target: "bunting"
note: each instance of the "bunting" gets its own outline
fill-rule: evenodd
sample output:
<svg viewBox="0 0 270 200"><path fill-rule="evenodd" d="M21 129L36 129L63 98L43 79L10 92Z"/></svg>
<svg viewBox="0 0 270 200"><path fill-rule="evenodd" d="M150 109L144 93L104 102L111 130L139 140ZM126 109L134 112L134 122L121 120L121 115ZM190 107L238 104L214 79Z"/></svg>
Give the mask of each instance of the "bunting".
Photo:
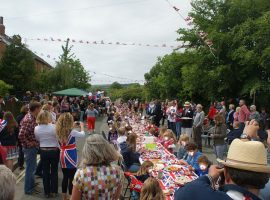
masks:
<svg viewBox="0 0 270 200"><path fill-rule="evenodd" d="M213 41L207 38L208 34L201 30L200 29L197 33L197 35L205 44L206 45L209 47L211 54L215 57L216 57L214 53L213 52L214 48L212 47L213 45ZM186 23L188 26L192 26L193 24L193 18L190 16L186 17L186 18L180 13L180 9L175 6L171 4L169 0L165 0L177 13Z"/></svg>
<svg viewBox="0 0 270 200"><path fill-rule="evenodd" d="M186 48L189 46L185 45L174 45L163 43L165 44L153 44L147 43L145 44L133 42L128 43L124 42L107 42L103 40L97 41L93 41L78 39L80 40L70 39L71 42L74 43L90 45L110 45L129 46L136 46L145 47L162 48L166 48L177 49ZM67 40L68 39L63 39L57 38L57 39L52 37L46 38L25 38L27 37L23 38L25 42L30 41L35 41L54 42L66 42Z"/></svg>

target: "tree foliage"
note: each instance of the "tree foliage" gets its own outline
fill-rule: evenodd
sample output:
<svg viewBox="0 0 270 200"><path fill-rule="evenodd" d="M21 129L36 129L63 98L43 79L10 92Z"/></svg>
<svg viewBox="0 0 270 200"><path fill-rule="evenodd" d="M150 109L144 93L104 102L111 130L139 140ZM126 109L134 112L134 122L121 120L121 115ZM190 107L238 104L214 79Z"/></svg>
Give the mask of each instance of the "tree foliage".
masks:
<svg viewBox="0 0 270 200"><path fill-rule="evenodd" d="M39 90L44 91L52 91L65 89L74 87L82 89L88 89L91 87L90 82L91 79L89 74L84 68L80 60L75 57L74 53L72 53L72 46L69 45L69 38L66 43L62 48L62 53L60 56L55 68L49 71L46 71L40 74L39 74L38 78L39 82Z"/></svg>
<svg viewBox="0 0 270 200"><path fill-rule="evenodd" d="M122 89L123 87L120 83L116 82L114 82L110 85L109 90Z"/></svg>
<svg viewBox="0 0 270 200"><path fill-rule="evenodd" d="M14 35L11 40L11 44L7 46L2 58L0 62L0 79L10 85L13 85L13 91L20 92L20 91L33 90L35 89L35 82L33 78L36 74L36 71L34 62L34 58L32 52L27 49L24 44L21 43L21 39L19 35Z"/></svg>
<svg viewBox="0 0 270 200"><path fill-rule="evenodd" d="M6 83L2 80L0 80L0 95L3 96L5 96L8 92L9 94L9 92L13 87L13 86Z"/></svg>
<svg viewBox="0 0 270 200"><path fill-rule="evenodd" d="M112 100L115 100L120 98L126 101L130 99L134 99L138 98L139 99L143 99L144 95L144 87L138 84L132 84L127 87L117 88L113 88L109 90L109 93Z"/></svg>
<svg viewBox="0 0 270 200"><path fill-rule="evenodd" d="M191 29L181 28L178 31L179 36L177 40L189 45L190 47L183 52L176 51L169 55L159 58L155 66L145 76L146 82L146 87L151 97L160 98L172 98L176 97L191 98L198 100L209 100L213 98L247 96L261 90L265 90L270 87L270 1L266 0L250 0L246 1L238 0L192 0L192 10L188 15L193 18L193 25ZM198 37L199 30L207 33L207 38L213 42L212 50L207 46L202 38Z"/></svg>

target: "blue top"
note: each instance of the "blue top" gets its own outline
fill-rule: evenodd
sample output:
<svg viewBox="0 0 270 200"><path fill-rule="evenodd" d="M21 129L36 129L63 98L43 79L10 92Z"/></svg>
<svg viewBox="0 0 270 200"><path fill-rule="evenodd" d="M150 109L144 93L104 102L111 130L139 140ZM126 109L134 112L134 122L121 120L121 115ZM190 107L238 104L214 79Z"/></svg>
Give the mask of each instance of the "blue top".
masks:
<svg viewBox="0 0 270 200"><path fill-rule="evenodd" d="M136 163L140 163L139 160L140 154L136 152L133 152L126 142L121 142L123 143L120 143L121 154L122 154L124 162L127 168L128 168L132 165Z"/></svg>
<svg viewBox="0 0 270 200"><path fill-rule="evenodd" d="M176 191L174 196L174 200L203 200L201 199L210 200L233 200L224 192L212 189L210 182L207 176L202 176L196 180L184 185L184 186L180 188Z"/></svg>
<svg viewBox="0 0 270 200"><path fill-rule="evenodd" d="M195 169L195 173L200 177L208 174L209 168L209 167L204 171L200 170L202 169L196 170Z"/></svg>
<svg viewBox="0 0 270 200"><path fill-rule="evenodd" d="M198 151L193 155L195 156L189 156L189 154L186 160L187 163L193 167L196 172L196 170L200 170L200 168L198 162L199 157L203 155L202 154L200 151Z"/></svg>

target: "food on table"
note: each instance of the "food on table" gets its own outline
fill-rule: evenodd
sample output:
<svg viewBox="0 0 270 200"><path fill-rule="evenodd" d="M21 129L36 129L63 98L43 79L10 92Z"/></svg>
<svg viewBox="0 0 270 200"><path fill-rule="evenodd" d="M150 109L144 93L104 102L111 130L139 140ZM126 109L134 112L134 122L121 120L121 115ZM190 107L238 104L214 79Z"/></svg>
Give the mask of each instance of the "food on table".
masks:
<svg viewBox="0 0 270 200"><path fill-rule="evenodd" d="M192 179L191 179L186 176L180 176L182 177L177 177L175 180L175 182L176 184L183 185L192 181Z"/></svg>
<svg viewBox="0 0 270 200"><path fill-rule="evenodd" d="M157 151L145 151L141 156L143 160L160 159L161 157L161 153Z"/></svg>
<svg viewBox="0 0 270 200"><path fill-rule="evenodd" d="M162 164L157 163L156 165L155 163L154 169L155 171L159 171L163 169L164 169L165 166Z"/></svg>
<svg viewBox="0 0 270 200"><path fill-rule="evenodd" d="M180 165L171 165L165 168L167 169L165 170L169 171L176 172L181 170L182 168L182 166Z"/></svg>

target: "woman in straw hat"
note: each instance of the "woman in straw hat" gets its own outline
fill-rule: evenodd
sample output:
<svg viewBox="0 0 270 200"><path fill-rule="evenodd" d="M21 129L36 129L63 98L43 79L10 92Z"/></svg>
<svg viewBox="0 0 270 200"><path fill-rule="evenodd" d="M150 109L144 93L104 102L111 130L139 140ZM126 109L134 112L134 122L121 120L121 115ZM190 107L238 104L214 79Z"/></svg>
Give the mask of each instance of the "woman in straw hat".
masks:
<svg viewBox="0 0 270 200"><path fill-rule="evenodd" d="M178 190L175 195L175 200L197 200L201 199L236 200L260 200L259 195L260 190L264 188L269 179L270 171L270 166L267 165L267 161L265 147L261 142L255 141L251 141L245 142L238 139L235 139L232 143L228 152L227 160L222 160L218 159L218 162L224 166L224 170L216 166L210 167L208 176L203 176L189 184ZM223 174L225 178L225 184L217 190L213 189L221 174Z"/></svg>

